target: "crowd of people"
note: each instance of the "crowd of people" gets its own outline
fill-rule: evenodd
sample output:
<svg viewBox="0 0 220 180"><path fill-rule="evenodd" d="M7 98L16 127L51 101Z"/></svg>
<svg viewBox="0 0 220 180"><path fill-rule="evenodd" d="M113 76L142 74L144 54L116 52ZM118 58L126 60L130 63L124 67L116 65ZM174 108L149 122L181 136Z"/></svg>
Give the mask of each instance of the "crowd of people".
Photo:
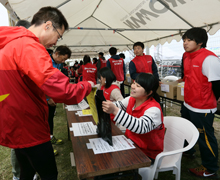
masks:
<svg viewBox="0 0 220 180"><path fill-rule="evenodd" d="M82 61L76 63L70 68L64 63L71 55L71 51L66 45L59 46L53 51L49 49L56 44L58 39L62 39L62 35L69 27L68 23L62 13L57 8L49 7L43 7L34 15L29 27L19 24L15 27L0 27L0 95L8 95L0 104L0 145L12 148L13 179L30 180L34 178L36 173L44 180L56 180L58 173L54 156L58 154L51 144L59 145L64 144L62 140L54 136L53 127L53 120L57 103L76 104L83 100L90 92L93 86L103 90L103 94L107 101L103 102L103 111L110 114L111 119L116 125L120 125L126 128L125 136L131 139L151 160L152 164L159 153L163 151L163 144L165 132L163 121L163 114L160 104L160 98L156 92L161 83L159 77L157 67L152 56L144 54L144 45L141 41L134 43L133 48L135 57L129 64L129 72L132 80L130 96L125 97L124 88L124 81L126 77L126 73L123 53L118 55L115 46L109 49L110 58L106 60L102 51L93 59L88 55L84 56ZM182 38L185 51L182 61L182 78L178 82L185 81L184 96L184 101L181 111L181 116L189 120L198 128L200 135L198 140L202 162L201 167L189 169L192 174L204 178L209 177L216 178L218 169L218 145L214 133L213 122L217 104L220 103L220 62L218 57L213 53L205 48L208 39L206 31L201 28L192 28L185 32ZM192 149L185 153L192 157L196 151Z"/></svg>

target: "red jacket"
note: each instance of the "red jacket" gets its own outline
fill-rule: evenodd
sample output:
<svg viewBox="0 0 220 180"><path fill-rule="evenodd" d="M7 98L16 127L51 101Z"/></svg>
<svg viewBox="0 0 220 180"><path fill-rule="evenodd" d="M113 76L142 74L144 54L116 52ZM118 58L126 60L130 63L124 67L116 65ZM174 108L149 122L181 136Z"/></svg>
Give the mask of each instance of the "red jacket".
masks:
<svg viewBox="0 0 220 180"><path fill-rule="evenodd" d="M124 69L123 71L124 60L122 58L115 60L117 59L110 58L109 60L111 67L112 72L115 74L117 82L118 81L124 81Z"/></svg>
<svg viewBox="0 0 220 180"><path fill-rule="evenodd" d="M115 89L119 89L120 91L120 88L116 85L112 84L109 88L106 89L103 85L101 88L102 91L103 89L103 94L105 98L105 99L110 101L111 92ZM115 120L114 122L113 120L115 116L112 114L110 114L111 121L115 124Z"/></svg>
<svg viewBox="0 0 220 180"><path fill-rule="evenodd" d="M91 81L95 83L93 84L96 84L97 74L97 67L91 64L92 63L87 63L86 65L82 65L83 73L82 71L83 81Z"/></svg>
<svg viewBox="0 0 220 180"><path fill-rule="evenodd" d="M142 56L137 56L132 60L135 65L136 68L136 72L139 73L143 72L144 73L151 73L151 74L153 73L152 68L152 62L153 64L152 57L149 55L144 55Z"/></svg>
<svg viewBox="0 0 220 180"><path fill-rule="evenodd" d="M106 65L107 61L108 60L105 60L101 58L100 57L101 66L100 64L100 69L107 66L107 63Z"/></svg>
<svg viewBox="0 0 220 180"><path fill-rule="evenodd" d="M192 53L188 53L188 52L184 53L184 79L185 83L184 88L184 101L188 104L194 108L201 109L212 109L217 107L217 104L215 96L212 89L212 83L208 82L208 78L202 74L202 65L206 57L210 55L216 56L215 54L208 50L204 48L201 49Z"/></svg>
<svg viewBox="0 0 220 180"><path fill-rule="evenodd" d="M76 84L69 84L69 78L57 69L53 68L51 59L44 46L39 43L39 39L30 31L22 27L0 27L0 96L7 94L9 94L7 98L0 102L0 145L6 146L12 148L25 148L35 146L50 141L50 132L48 122L48 106L46 100L45 94L52 98L57 103L75 104L80 102L85 96L89 94L91 90L91 86L89 83L85 82L75 85Z"/></svg>
<svg viewBox="0 0 220 180"><path fill-rule="evenodd" d="M127 129L125 133L125 135L138 145L142 150L145 154L151 158L155 159L157 155L158 154L163 151L163 147L164 137L165 130L163 122L163 116L161 108L159 103L155 101L152 97L150 98L141 105L136 108L133 110L132 110L135 104L135 100L136 101L133 97L130 97L126 112L131 115L135 117L139 118L144 115L144 112L148 109L152 107L156 107L160 109L161 113L162 124L160 128L156 129L153 130L145 134L137 134Z"/></svg>

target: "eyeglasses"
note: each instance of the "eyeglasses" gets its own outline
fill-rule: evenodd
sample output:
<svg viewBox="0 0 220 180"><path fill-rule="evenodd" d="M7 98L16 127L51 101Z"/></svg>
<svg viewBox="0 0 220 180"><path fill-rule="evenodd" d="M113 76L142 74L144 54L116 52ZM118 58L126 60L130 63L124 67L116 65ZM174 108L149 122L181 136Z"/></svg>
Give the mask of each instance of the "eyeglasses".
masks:
<svg viewBox="0 0 220 180"><path fill-rule="evenodd" d="M60 34L57 29L53 24L52 22L53 29L54 28L56 30L60 38L59 37L58 41L63 40L62 36Z"/></svg>

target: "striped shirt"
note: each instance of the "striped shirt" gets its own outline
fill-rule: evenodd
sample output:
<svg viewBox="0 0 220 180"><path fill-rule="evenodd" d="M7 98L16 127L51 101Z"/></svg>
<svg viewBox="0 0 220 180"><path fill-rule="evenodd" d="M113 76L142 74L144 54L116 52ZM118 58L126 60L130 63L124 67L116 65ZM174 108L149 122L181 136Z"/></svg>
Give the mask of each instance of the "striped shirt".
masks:
<svg viewBox="0 0 220 180"><path fill-rule="evenodd" d="M161 122L162 124L161 118L161 114L160 109L156 107L152 107L146 110L143 115L139 118L133 116L126 113L126 109L128 105L129 99L131 97L127 97L121 101L118 101L114 103L119 109L118 113L116 115L113 120L114 121L119 124L120 124L131 131L138 134L144 134L149 132L155 129L160 128Z"/></svg>

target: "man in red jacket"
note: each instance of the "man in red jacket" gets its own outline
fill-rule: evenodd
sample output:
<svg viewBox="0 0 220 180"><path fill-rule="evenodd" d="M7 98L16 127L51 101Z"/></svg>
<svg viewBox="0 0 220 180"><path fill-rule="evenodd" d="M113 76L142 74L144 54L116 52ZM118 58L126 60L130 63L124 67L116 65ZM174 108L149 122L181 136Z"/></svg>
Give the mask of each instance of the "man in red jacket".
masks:
<svg viewBox="0 0 220 180"><path fill-rule="evenodd" d="M191 121L199 130L200 134L198 142L202 161L202 165L197 168L192 168L188 170L195 175L202 178L218 178L216 173L219 168L218 163L218 146L216 138L214 134L213 122L214 118L214 114L217 109L217 98L219 101L220 93L220 61L218 57L212 52L206 49L205 49L208 38L207 34L205 30L201 28L193 28L186 31L182 38L185 51L183 58L183 64L184 74L183 81L185 81L184 90L184 103L181 110L181 116ZM194 153L193 148L187 153Z"/></svg>
<svg viewBox="0 0 220 180"><path fill-rule="evenodd" d="M63 32L68 29L68 24L64 16L57 8L49 7L43 7L33 17L30 28L28 30L23 27L0 27L0 112L1 116L0 121L0 145L15 149L16 156L19 162L21 170L20 179L32 179L36 171L43 180L56 180L58 174L52 146L50 139L50 131L47 119L48 117L48 108L45 96L46 95L53 99L57 103L63 102L67 104L72 104L79 103L84 97L90 93L92 82L81 82L76 85L69 83L69 79L61 72L56 68L53 67L51 59L46 49L56 44L58 39L62 39Z"/></svg>
<svg viewBox="0 0 220 180"><path fill-rule="evenodd" d="M130 77L134 80L135 80L138 74L143 73L150 73L154 75L158 80L159 78L159 76L157 67L155 62L152 56L144 54L144 44L141 42L135 42L133 46L134 54L137 56L132 60L130 61L129 65L129 69Z"/></svg>

